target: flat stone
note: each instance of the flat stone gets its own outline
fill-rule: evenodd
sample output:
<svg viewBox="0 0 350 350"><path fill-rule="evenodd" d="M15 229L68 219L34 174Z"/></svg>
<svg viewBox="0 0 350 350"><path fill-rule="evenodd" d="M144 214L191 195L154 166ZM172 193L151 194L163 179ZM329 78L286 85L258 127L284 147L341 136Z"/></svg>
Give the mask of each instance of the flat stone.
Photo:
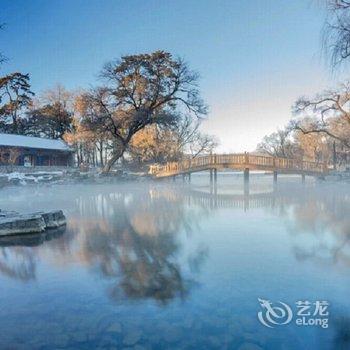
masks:
<svg viewBox="0 0 350 350"><path fill-rule="evenodd" d="M183 333L178 329L172 328L170 328L164 331L166 332L163 333L163 337L165 341L171 343L181 339L181 338L183 335Z"/></svg>
<svg viewBox="0 0 350 350"><path fill-rule="evenodd" d="M233 323L229 325L228 329L230 334L234 335L236 337L242 335L243 331L243 330L242 326L238 323Z"/></svg>
<svg viewBox="0 0 350 350"><path fill-rule="evenodd" d="M133 350L147 350L147 348L143 346L139 345L137 345L133 347Z"/></svg>
<svg viewBox="0 0 350 350"><path fill-rule="evenodd" d="M253 343L249 343L247 342L243 344L237 349L240 350L263 350L263 348Z"/></svg>
<svg viewBox="0 0 350 350"><path fill-rule="evenodd" d="M45 222L46 228L56 228L62 226L66 224L66 219L64 215L62 210L56 210L58 211L42 212L36 213L42 216Z"/></svg>
<svg viewBox="0 0 350 350"><path fill-rule="evenodd" d="M64 334L60 334L62 335L57 335L54 339L53 341L56 346L61 347L65 347L69 341L69 339L68 335Z"/></svg>
<svg viewBox="0 0 350 350"><path fill-rule="evenodd" d="M123 344L127 345L129 346L134 345L141 339L141 335L142 335L141 331L135 330L130 330L126 335L123 340Z"/></svg>
<svg viewBox="0 0 350 350"><path fill-rule="evenodd" d="M112 324L107 328L106 332L107 330L107 332L116 333L120 333L122 330L121 324L117 322L116 322Z"/></svg>
<svg viewBox="0 0 350 350"><path fill-rule="evenodd" d="M11 217L18 216L19 214L18 212L12 211L6 211L0 210L0 218Z"/></svg>
<svg viewBox="0 0 350 350"><path fill-rule="evenodd" d="M209 338L208 336L208 343L209 341L211 345L217 348L222 344L222 340L218 337L214 336L210 336Z"/></svg>
<svg viewBox="0 0 350 350"><path fill-rule="evenodd" d="M15 212L0 211L0 236L27 234L40 233L48 229L58 228L66 224L66 219L61 209L57 211L43 212L35 213L31 214L21 215Z"/></svg>
<svg viewBox="0 0 350 350"><path fill-rule="evenodd" d="M41 215L33 214L35 215L26 215L7 217L0 218L0 236L12 235L16 234L35 233L39 233L44 231L46 227L44 219Z"/></svg>
<svg viewBox="0 0 350 350"><path fill-rule="evenodd" d="M13 343L12 341L11 346L13 346L13 349L20 350L24 350L28 349L28 344L18 343Z"/></svg>
<svg viewBox="0 0 350 350"><path fill-rule="evenodd" d="M83 332L79 332L75 331L74 333L73 331L72 337L73 341L78 342L85 342L87 339L87 335Z"/></svg>

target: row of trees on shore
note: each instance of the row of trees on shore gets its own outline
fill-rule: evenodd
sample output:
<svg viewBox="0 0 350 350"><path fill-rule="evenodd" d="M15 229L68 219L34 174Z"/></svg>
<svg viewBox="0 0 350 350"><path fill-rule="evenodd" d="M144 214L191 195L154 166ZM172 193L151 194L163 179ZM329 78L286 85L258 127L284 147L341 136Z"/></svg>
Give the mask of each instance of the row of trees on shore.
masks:
<svg viewBox="0 0 350 350"><path fill-rule="evenodd" d="M103 68L100 75L102 84L89 90L69 91L59 85L36 96L31 90L29 75L16 72L0 77L0 132L57 139L63 139L75 148L78 164L98 165L108 172L116 162L125 157L137 164L178 160L184 157L195 157L202 153L211 152L218 144L214 137L200 132L198 127L207 114L207 107L200 95L198 85L198 74L188 68L188 64L179 58L175 58L168 52L158 51L147 54L129 55L108 63Z"/></svg>
<svg viewBox="0 0 350 350"><path fill-rule="evenodd" d="M298 158L307 160L331 163L335 168L349 164L350 156L350 82L346 82L338 87L337 89L325 91L313 97L303 97L296 101L292 108L293 112L293 117L284 129L281 129L265 137L258 146L258 150L274 156L292 158Z"/></svg>

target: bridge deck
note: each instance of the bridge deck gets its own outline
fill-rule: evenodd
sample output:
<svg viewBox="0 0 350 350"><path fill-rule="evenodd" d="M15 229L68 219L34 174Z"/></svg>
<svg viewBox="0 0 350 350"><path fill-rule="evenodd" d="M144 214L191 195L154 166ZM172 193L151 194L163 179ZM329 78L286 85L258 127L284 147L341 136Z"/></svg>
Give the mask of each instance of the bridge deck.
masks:
<svg viewBox="0 0 350 350"><path fill-rule="evenodd" d="M171 162L164 165L151 165L149 173L157 178L167 177L212 169L224 169L243 170L247 169L251 170L274 171L281 173L300 174L316 176L323 176L327 171L327 166L325 163L305 161L301 160L274 157L259 155L252 155L248 153L243 153L239 154L228 154L216 155L218 154L202 156L192 159L188 159L177 162Z"/></svg>

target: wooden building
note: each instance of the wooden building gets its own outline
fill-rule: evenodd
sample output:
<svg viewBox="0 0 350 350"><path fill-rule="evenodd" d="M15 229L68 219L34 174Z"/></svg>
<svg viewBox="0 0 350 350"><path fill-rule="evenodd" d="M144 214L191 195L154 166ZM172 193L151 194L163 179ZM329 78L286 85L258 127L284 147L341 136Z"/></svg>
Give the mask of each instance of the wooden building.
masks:
<svg viewBox="0 0 350 350"><path fill-rule="evenodd" d="M0 165L14 165L30 167L37 166L69 166L73 165L73 152L63 140L56 140L36 137L32 137L10 134L0 134Z"/></svg>

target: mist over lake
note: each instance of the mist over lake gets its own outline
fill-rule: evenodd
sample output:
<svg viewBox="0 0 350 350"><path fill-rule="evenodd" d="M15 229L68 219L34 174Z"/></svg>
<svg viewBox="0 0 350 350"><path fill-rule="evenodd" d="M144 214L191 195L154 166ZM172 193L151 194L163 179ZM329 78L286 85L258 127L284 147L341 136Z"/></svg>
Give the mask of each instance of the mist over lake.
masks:
<svg viewBox="0 0 350 350"><path fill-rule="evenodd" d="M350 191L347 186L311 180L302 185L299 177L281 176L277 185L273 185L271 176L252 174L248 192L242 188L242 176L224 173L219 175L217 187L209 186L207 176L193 174L191 184L182 180L106 185L60 185L2 189L0 208L28 212L63 208L67 219L67 229L39 238L34 235L0 239L0 321L1 327L0 348L29 349L201 349L283 349L331 349L345 349L349 347L349 309L350 277L348 272L350 261ZM317 325L299 326L294 321L268 329L258 320L258 313L261 309L259 299L287 303L296 314L296 301L328 301L328 328Z"/></svg>

